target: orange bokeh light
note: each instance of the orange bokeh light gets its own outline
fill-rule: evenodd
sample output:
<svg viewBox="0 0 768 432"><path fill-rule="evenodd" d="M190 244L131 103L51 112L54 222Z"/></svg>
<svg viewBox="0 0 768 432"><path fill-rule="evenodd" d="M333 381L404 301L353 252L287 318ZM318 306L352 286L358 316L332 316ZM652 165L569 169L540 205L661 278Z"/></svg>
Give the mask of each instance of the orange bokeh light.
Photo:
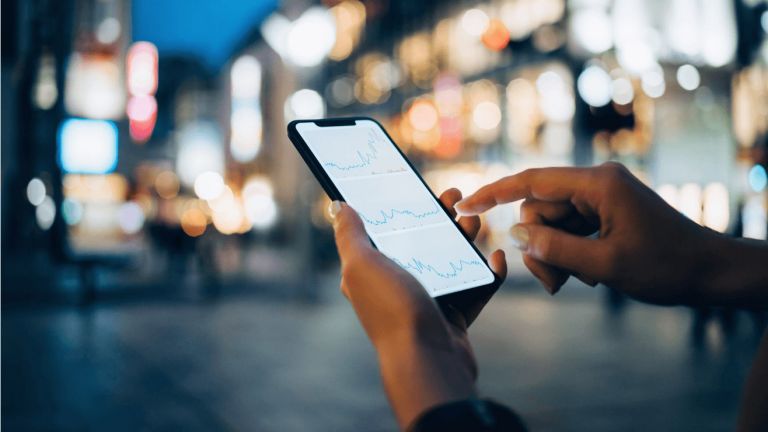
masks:
<svg viewBox="0 0 768 432"><path fill-rule="evenodd" d="M192 237L197 237L201 235L205 232L207 224L207 219L205 214L198 208L188 208L182 215L180 220L183 231L188 235Z"/></svg>
<svg viewBox="0 0 768 432"><path fill-rule="evenodd" d="M500 51L507 47L510 41L510 34L508 30L501 20L495 18L490 20L489 24L481 39L486 47L494 51Z"/></svg>

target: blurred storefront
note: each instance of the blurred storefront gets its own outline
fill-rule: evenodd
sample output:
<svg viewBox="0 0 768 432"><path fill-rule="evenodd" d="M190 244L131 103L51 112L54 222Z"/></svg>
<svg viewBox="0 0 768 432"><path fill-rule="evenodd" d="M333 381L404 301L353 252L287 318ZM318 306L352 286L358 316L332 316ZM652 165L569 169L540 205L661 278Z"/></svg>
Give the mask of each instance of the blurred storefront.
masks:
<svg viewBox="0 0 768 432"><path fill-rule="evenodd" d="M59 2L41 0L17 3L3 15L3 249L20 262L55 262L90 297L99 289L98 275L104 269L127 272L134 278L173 278L188 271L201 275L203 289L214 291L223 278L277 280L300 291L311 291L312 280L334 257L325 197L287 139L285 128L290 119L361 115L373 116L383 123L436 191L456 186L467 194L487 182L525 168L558 165L590 165L612 160L622 162L680 211L702 225L733 235L765 239L767 227L768 67L768 5L767 1L512 0L444 2L408 0L256 2L248 6L210 4L172 16L173 5L157 6L147 0L84 0ZM506 246L508 228L517 220L517 209L512 206L488 214L481 242L488 247ZM208 57L195 52L194 41L219 31L229 16L244 29ZM203 24L179 40L164 38L156 23L194 19ZM6 276L60 285L68 279L6 266Z"/></svg>

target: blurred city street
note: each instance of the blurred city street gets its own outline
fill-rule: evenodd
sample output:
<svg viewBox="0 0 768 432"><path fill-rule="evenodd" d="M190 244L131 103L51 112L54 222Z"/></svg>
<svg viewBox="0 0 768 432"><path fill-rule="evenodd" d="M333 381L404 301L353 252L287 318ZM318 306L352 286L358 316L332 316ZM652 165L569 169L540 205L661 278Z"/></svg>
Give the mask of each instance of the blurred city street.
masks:
<svg viewBox="0 0 768 432"><path fill-rule="evenodd" d="M613 268L614 258L642 258L642 272L616 272L631 283L646 279L645 289L668 292L661 269L686 262L679 279L693 285L710 276L709 263L749 267L727 275L727 288L758 265L721 245L768 240L768 0L227 0L11 0L2 2L1 135L2 428L7 431L392 431L398 427L382 386L377 358L353 311L339 292L340 270L327 194L311 170L337 169L340 198L364 197L365 228L379 249L434 294L432 279L455 291L492 283L494 276L432 196L455 187L466 197L485 185L535 167L594 167L615 161L650 202L633 208L633 193L592 176L581 188L603 191L609 204L632 221L622 233L644 239L658 235L663 246L651 252L610 248L615 255L581 260ZM569 216L526 218L519 200L484 212L474 243L482 254L505 249L509 276L469 333L479 364L479 392L516 410L533 431L719 431L735 429L743 385L768 320L757 302L714 308L649 306L602 285L592 288L572 278L557 296L548 295L523 262L510 229L522 223L605 241L614 220L600 220L603 204L586 210L574 196L552 203ZM652 208L664 208L669 220L722 241L704 252L689 237L672 245L670 231L658 229ZM297 119L313 134L323 127L337 131L313 149L286 130ZM355 134L330 126L356 127L372 118L387 131ZM398 256L373 236L388 237L403 253ZM382 147L381 166L365 168ZM583 272L552 264L543 270ZM690 296L686 305L712 300Z"/></svg>
<svg viewBox="0 0 768 432"><path fill-rule="evenodd" d="M375 355L345 299L339 294L333 273L322 278L317 302L296 301L278 293L279 287L249 287L263 294L240 294L209 301L178 301L165 298L108 300L84 310L61 305L6 307L3 311L3 427L9 430L108 430L119 431L162 430L208 431L223 430L337 431L342 430L390 431L396 428L380 384ZM480 367L479 388L484 394L514 406L535 431L631 431L668 430L697 432L730 430L735 422L743 381L764 325L753 315L741 312L723 320L717 314L697 328L693 312L684 308L662 308L611 299L605 290L571 282L553 299L531 280L521 279L509 283L493 299L470 332Z"/></svg>

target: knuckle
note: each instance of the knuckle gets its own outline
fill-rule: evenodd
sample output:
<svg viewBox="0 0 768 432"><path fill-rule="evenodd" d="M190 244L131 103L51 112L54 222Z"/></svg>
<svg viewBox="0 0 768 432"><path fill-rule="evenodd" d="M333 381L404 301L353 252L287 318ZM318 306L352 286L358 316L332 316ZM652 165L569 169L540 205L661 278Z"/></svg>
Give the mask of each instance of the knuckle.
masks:
<svg viewBox="0 0 768 432"><path fill-rule="evenodd" d="M621 171L626 169L624 165L618 162L614 161L609 161L602 164L601 163L601 167L606 170Z"/></svg>
<svg viewBox="0 0 768 432"><path fill-rule="evenodd" d="M611 161L605 163L600 166L600 169L605 177L611 180L619 180L623 178L628 172L627 168L623 164L616 162Z"/></svg>
<svg viewBox="0 0 768 432"><path fill-rule="evenodd" d="M519 173L519 176L529 182L531 178L537 175L538 172L540 172L540 169L536 168L528 168Z"/></svg>
<svg viewBox="0 0 768 432"><path fill-rule="evenodd" d="M629 172L624 165L614 162L607 162L599 167L599 182L603 185L603 189L609 192L615 192L618 187L625 183Z"/></svg>

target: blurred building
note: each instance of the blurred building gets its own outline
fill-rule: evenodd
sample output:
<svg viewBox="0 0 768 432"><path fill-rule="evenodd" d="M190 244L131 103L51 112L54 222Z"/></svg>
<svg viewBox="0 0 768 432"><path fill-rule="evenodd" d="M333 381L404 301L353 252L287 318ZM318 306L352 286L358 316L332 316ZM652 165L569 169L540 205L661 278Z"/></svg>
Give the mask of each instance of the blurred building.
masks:
<svg viewBox="0 0 768 432"><path fill-rule="evenodd" d="M286 282L302 293L311 277L333 259L326 198L295 153L284 132L288 120L366 114L381 121L437 191L456 185L466 193L489 181L532 166L589 165L620 160L684 214L702 225L737 236L766 239L766 155L768 119L768 17L766 1L514 0L442 2L393 0L210 4L190 9L178 1L161 5L145 0L39 0L3 4L3 243L6 280L31 281L8 289L42 289L41 295L76 287L89 299L101 288L104 269L126 272L138 280L168 277L168 267L198 274L202 291L215 292L223 279L242 277ZM489 213L482 238L487 246L504 246L518 212L512 207ZM57 270L32 273L19 262Z"/></svg>

